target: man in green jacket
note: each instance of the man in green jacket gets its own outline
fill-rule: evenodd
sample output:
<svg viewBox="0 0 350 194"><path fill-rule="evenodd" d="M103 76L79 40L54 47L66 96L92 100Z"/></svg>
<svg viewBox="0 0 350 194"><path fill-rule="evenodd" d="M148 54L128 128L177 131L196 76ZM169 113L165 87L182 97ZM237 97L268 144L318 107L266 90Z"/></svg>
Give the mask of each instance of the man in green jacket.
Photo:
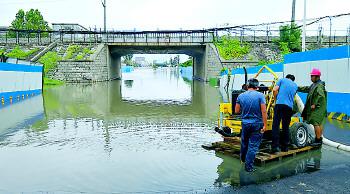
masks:
<svg viewBox="0 0 350 194"><path fill-rule="evenodd" d="M298 91L301 92L308 93L304 110L303 109L302 115L303 119L308 123L314 125L316 137L315 141L314 146L320 146L322 143L322 137L323 127L327 113L327 93L325 88L325 84L320 78L322 72L318 69L314 68L311 73L311 81L313 82L311 86L298 87Z"/></svg>

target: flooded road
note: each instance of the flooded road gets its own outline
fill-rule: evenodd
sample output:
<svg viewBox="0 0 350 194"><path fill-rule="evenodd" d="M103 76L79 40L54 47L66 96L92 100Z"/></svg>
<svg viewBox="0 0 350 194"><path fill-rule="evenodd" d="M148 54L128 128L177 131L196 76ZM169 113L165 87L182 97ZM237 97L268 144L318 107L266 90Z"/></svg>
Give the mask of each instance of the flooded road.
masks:
<svg viewBox="0 0 350 194"><path fill-rule="evenodd" d="M239 186L266 182L305 172L311 172L339 164L350 164L348 155L325 146L320 150L307 153L279 162L272 163L258 169L257 173L252 176L243 172L239 161L230 157L202 149L201 145L221 140L221 136L214 132L213 128L216 124L218 102L222 100L218 89L199 82L192 82L182 78L176 69L165 68L156 70L150 69L136 69L133 73L123 75L123 80L89 85L67 85L45 89L43 95L34 97L20 103L0 109L0 122L5 124L0 126L0 193L16 193L20 192L31 193L43 192L72 193L84 192L91 193L174 192L191 192L220 191L221 187Z"/></svg>

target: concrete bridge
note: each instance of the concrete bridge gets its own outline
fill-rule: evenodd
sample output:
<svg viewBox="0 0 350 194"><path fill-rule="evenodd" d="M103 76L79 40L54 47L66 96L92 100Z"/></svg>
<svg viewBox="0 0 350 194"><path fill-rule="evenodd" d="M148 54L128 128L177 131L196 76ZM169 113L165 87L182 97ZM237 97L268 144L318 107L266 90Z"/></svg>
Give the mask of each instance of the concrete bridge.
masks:
<svg viewBox="0 0 350 194"><path fill-rule="evenodd" d="M108 57L109 70L110 74L110 79L119 78L121 77L120 69L121 65L121 57L127 54L185 54L193 57L193 75L194 79L202 81L209 81L209 78L217 76L218 73L222 68L216 52L215 48L212 44L208 43L166 43L113 43L105 44L106 50L105 52Z"/></svg>
<svg viewBox="0 0 350 194"><path fill-rule="evenodd" d="M0 43L11 44L32 44L47 45L48 48L52 48L54 44L98 44L99 46L90 60L78 61L60 61L55 76L60 78L65 81L79 82L102 81L117 79L121 78L121 57L130 54L185 54L193 57L194 71L194 79L202 81L209 81L209 78L218 76L222 66L214 45L212 44L215 36L214 31L203 30L187 31L153 31L131 32L103 32L81 31L62 31L42 32L38 33L20 30L12 31L17 37L9 37L7 33L1 33L0 29Z"/></svg>
<svg viewBox="0 0 350 194"><path fill-rule="evenodd" d="M59 62L58 69L55 73L54 78L58 77L67 82L88 82L112 80L121 78L121 74L120 70L121 64L121 57L127 54L186 54L193 57L194 71L194 79L208 82L211 77L217 77L222 67L221 60L213 43L214 39L227 32L223 29L189 30L191 31L143 31L121 32L115 31L111 32L93 31L47 31L47 32L33 31L0 29L0 44L6 45L13 44L46 45L49 50L53 48L55 44L97 44L99 45L91 60L76 61L68 60ZM274 37L266 33L268 36L256 36L254 31L254 35L245 35L242 33L238 37L242 42L261 43L270 43ZM314 37L308 37L306 42L318 42L318 38L313 41ZM12 36L10 37L8 32L12 32ZM248 61L240 61L239 63L245 63ZM344 42L341 38L337 41ZM336 36L333 41L336 43ZM40 58L37 55L35 59ZM39 53L44 54L45 52Z"/></svg>

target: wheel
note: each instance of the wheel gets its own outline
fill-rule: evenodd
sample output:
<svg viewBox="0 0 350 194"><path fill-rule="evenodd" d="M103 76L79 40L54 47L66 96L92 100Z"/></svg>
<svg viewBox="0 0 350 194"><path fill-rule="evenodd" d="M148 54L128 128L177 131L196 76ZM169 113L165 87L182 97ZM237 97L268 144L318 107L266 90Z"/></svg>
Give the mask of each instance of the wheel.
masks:
<svg viewBox="0 0 350 194"><path fill-rule="evenodd" d="M308 137L309 137L307 125L303 123L294 123L290 128L290 139L291 143L295 145L299 148L301 148L307 146L309 141L308 142Z"/></svg>

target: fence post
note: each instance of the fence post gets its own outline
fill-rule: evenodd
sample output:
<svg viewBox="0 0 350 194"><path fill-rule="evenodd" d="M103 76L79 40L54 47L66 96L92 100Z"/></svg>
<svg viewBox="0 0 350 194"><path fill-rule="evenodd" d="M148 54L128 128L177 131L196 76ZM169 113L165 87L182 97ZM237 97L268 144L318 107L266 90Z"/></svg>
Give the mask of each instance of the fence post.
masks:
<svg viewBox="0 0 350 194"><path fill-rule="evenodd" d="M20 43L19 42L19 33L20 32L16 31L16 44Z"/></svg>
<svg viewBox="0 0 350 194"><path fill-rule="evenodd" d="M346 35L346 43L349 44L350 32L350 26L348 29L348 33Z"/></svg>
<svg viewBox="0 0 350 194"><path fill-rule="evenodd" d="M30 39L30 31L28 32L27 30L26 34L27 32L27 41L29 45Z"/></svg>
<svg viewBox="0 0 350 194"><path fill-rule="evenodd" d="M253 34L254 32L253 39L254 44L256 40L256 31L254 29Z"/></svg>
<svg viewBox="0 0 350 194"><path fill-rule="evenodd" d="M329 15L330 24L329 31L329 47L331 47L331 38L332 24L332 19Z"/></svg>
<svg viewBox="0 0 350 194"><path fill-rule="evenodd" d="M269 27L267 26L266 32L266 36L267 40L266 40L268 44L269 42Z"/></svg>
<svg viewBox="0 0 350 194"><path fill-rule="evenodd" d="M318 47L321 48L322 46L322 28L320 25L318 35L318 41L317 44L318 42Z"/></svg>
<svg viewBox="0 0 350 194"><path fill-rule="evenodd" d="M203 28L202 34L203 38L202 36L202 43L206 42L205 41L205 37L204 39L205 33L204 35L204 30Z"/></svg>
<svg viewBox="0 0 350 194"><path fill-rule="evenodd" d="M51 44L52 42L52 34L53 33L49 32L49 40Z"/></svg>

